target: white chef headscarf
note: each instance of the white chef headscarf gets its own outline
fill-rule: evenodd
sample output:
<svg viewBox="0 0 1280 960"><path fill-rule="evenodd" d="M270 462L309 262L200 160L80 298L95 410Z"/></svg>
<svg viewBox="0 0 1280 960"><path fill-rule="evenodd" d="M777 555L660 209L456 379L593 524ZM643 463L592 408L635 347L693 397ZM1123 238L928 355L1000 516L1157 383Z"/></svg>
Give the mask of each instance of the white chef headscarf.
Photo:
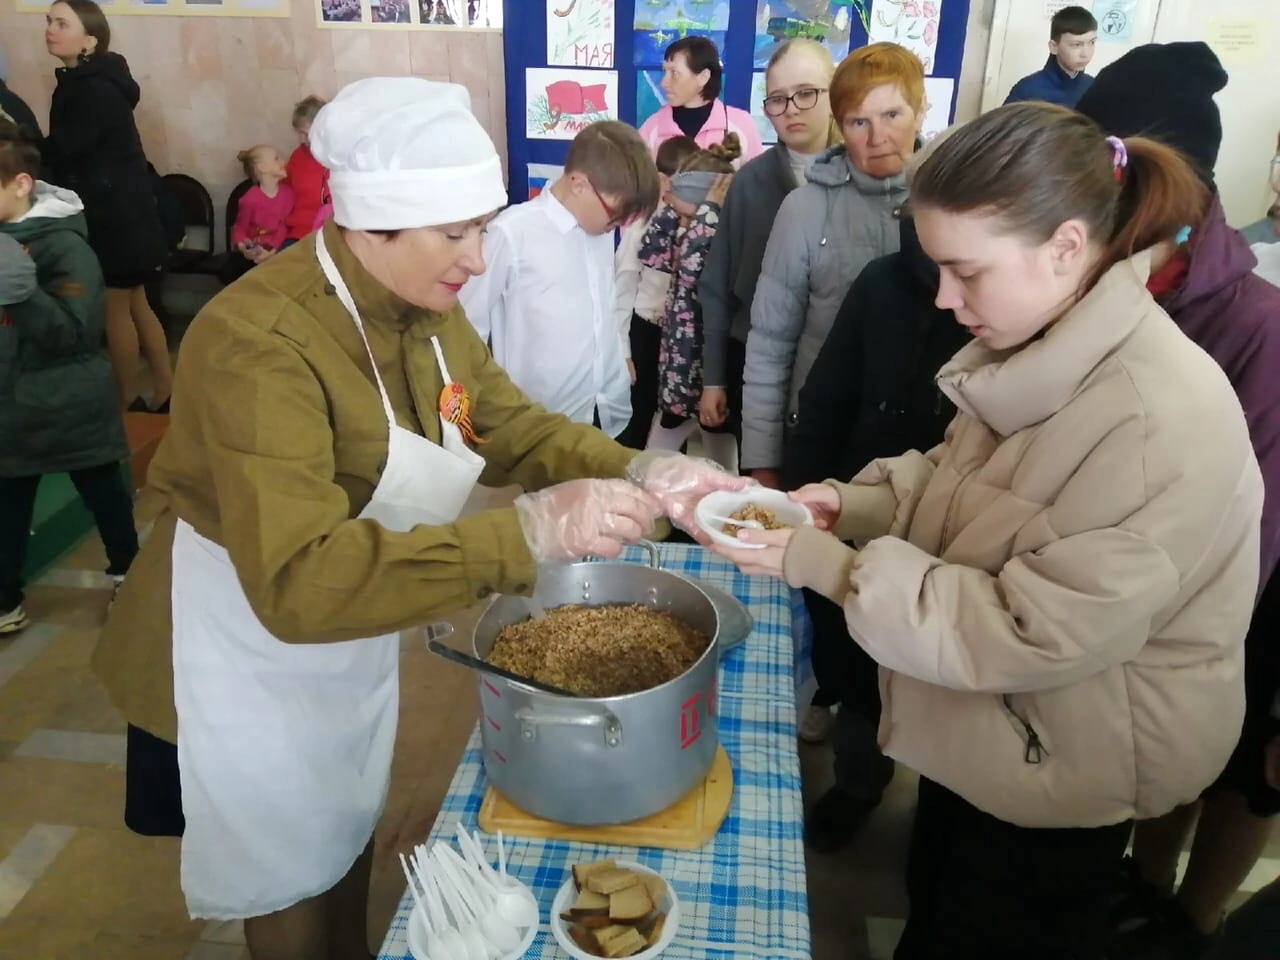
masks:
<svg viewBox="0 0 1280 960"><path fill-rule="evenodd" d="M492 141L471 112L468 92L461 85L406 77L378 77L352 82L317 114L310 131L310 148L317 161L330 171L329 186L337 225L355 230L397 230L464 222L502 208L507 202L500 162Z"/></svg>

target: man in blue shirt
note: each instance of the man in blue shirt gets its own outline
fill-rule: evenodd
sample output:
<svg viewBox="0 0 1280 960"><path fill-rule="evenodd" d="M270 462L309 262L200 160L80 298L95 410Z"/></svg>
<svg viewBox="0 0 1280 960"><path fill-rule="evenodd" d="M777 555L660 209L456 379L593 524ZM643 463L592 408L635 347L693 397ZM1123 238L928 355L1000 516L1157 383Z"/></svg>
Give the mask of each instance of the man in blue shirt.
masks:
<svg viewBox="0 0 1280 960"><path fill-rule="evenodd" d="M1097 22L1092 13L1080 6L1067 6L1058 11L1051 19L1050 56L1042 69L1023 78L1014 85L1004 103L1034 100L1045 101L1073 108L1094 79L1084 72L1094 54L1097 35Z"/></svg>

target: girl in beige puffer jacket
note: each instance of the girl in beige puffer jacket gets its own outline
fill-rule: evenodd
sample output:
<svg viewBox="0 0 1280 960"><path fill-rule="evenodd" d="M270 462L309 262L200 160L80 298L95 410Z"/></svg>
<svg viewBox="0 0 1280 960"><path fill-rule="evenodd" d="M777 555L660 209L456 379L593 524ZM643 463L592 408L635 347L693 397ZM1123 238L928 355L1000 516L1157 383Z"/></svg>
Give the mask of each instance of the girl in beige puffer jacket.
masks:
<svg viewBox="0 0 1280 960"><path fill-rule="evenodd" d="M911 200L922 245L942 270L937 300L976 336L939 374L939 385L960 410L940 447L868 465L850 484L819 484L794 493L830 528L743 534L767 549L727 552L748 572L777 572L842 604L852 637L881 664L884 752L922 774L908 882L912 911L896 960L964 957L1093 960L1102 956L1107 902L1132 819L1154 817L1195 798L1217 776L1233 748L1243 716L1242 646L1257 587L1262 486L1240 406L1219 366L1182 334L1146 291L1153 246L1167 243L1204 208L1204 187L1177 153L1144 138L1108 139L1092 121L1063 108L1031 103L1002 107L955 131L929 153L913 176Z"/></svg>

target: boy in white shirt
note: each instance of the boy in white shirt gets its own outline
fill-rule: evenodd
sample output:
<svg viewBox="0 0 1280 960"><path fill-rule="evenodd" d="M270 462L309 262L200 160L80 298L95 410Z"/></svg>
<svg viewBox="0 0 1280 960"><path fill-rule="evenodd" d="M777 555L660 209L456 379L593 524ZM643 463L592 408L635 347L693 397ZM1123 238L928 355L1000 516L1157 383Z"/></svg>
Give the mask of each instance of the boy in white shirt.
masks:
<svg viewBox="0 0 1280 960"><path fill-rule="evenodd" d="M485 272L470 279L459 297L467 316L510 377L531 399L578 422L597 424L608 435L617 437L630 421L630 379L621 335L614 319L613 230L637 218L647 218L657 205L659 187L657 169L637 131L618 121L602 121L585 128L571 144L562 177L533 200L507 208L490 223L484 244Z"/></svg>

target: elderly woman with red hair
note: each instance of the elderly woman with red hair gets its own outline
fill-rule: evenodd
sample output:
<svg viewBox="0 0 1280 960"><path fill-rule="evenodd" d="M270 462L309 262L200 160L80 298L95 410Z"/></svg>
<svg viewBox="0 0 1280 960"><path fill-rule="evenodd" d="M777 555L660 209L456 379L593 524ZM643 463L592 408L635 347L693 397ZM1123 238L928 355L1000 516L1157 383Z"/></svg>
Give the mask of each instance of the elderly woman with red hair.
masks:
<svg viewBox="0 0 1280 960"><path fill-rule="evenodd" d="M770 235L752 307L745 362L740 464L765 485L792 487L813 479L788 470L787 440L802 416L827 416L831 411L799 411L799 393L852 283L870 262L900 250L899 217L907 196L906 165L917 147L925 108L924 71L920 59L900 45L884 42L857 49L841 62L830 82L829 101L843 141L827 150L809 168L807 181L783 200ZM840 707L832 734L837 782L806 818L806 837L816 848L833 849L848 841L867 814L877 805L894 767L877 748L874 717L879 713L874 664L850 643L840 610L814 593L805 594L814 624L814 667L825 701L839 703L847 698L860 702Z"/></svg>

